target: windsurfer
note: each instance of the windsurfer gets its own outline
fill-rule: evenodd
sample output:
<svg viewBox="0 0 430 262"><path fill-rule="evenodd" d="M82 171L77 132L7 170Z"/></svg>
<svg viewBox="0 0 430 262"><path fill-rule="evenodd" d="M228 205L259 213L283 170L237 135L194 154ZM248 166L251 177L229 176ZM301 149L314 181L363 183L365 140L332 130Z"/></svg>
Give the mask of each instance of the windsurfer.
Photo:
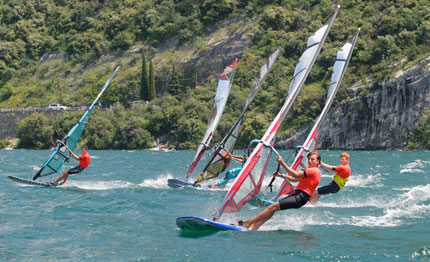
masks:
<svg viewBox="0 0 430 262"><path fill-rule="evenodd" d="M81 172L86 168L87 168L90 162L90 156L88 153L88 147L86 146L82 146L81 150L83 155L79 156L75 154L69 149L68 149L73 158L79 161L79 165L76 166L64 172L63 175L53 182L54 185L57 185L60 181L64 181L60 184L65 184L70 174L76 174Z"/></svg>
<svg viewBox="0 0 430 262"><path fill-rule="evenodd" d="M351 172L349 164L349 154L345 152L340 154L340 161L341 165L336 166L332 166L321 162L320 166L328 172L336 171L336 175L334 176L333 180L330 184L320 187L316 190L314 192L309 202L309 203L313 203L317 201L321 195L333 193L337 193L341 189L342 189L348 180Z"/></svg>
<svg viewBox="0 0 430 262"><path fill-rule="evenodd" d="M273 216L276 211L301 207L307 203L315 190L321 178L321 171L317 168L321 161L320 155L317 151L313 151L307 154L309 167L301 171L297 171L287 166L281 157L277 158L278 163L284 167L288 174L287 175L283 175L277 172L273 174L279 176L294 182L300 181L299 182L294 193L272 204L256 216L249 220L245 221L239 221L239 226L243 226L251 231L255 231L268 220Z"/></svg>
<svg viewBox="0 0 430 262"><path fill-rule="evenodd" d="M243 167L237 167L239 168L235 168L228 171L225 176L224 179L217 183L213 185L210 185L207 187L212 188L225 188L226 185L230 179L234 178L238 177L237 176L240 172L242 168ZM230 154L231 159L238 161L238 162L243 163L246 158L242 156Z"/></svg>

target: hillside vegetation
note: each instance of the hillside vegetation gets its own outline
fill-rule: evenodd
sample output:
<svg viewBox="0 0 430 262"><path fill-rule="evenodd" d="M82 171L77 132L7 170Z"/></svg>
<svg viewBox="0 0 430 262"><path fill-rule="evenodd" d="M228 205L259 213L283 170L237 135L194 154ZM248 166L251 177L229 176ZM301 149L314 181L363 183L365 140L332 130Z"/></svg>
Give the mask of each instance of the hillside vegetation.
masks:
<svg viewBox="0 0 430 262"><path fill-rule="evenodd" d="M85 105L92 101L116 65L121 64L122 68L101 100L103 106L117 105L114 110L96 112L90 121L83 140L92 148L150 148L154 139L165 138L170 147L181 149L194 147L204 133L215 93L216 79L212 76L205 79L196 79L193 71L184 66L183 59L191 56L187 46L191 46L194 54L210 48L207 43L224 29L226 38L247 25L253 37L251 47L245 50L239 62L227 107L214 141L220 140L240 112L259 68L278 46L284 50L245 118L239 142L242 147L251 139L260 138L282 105L286 96L295 65L306 45L306 39L329 18L335 8L333 1L237 1L233 0L177 1L170 0L124 1L25 1L11 0L0 4L0 107L44 106L57 101L66 105ZM360 26L361 33L336 101L349 100L346 88L354 84L384 81L394 76L395 72L409 68L430 54L430 2L426 0L380 1L349 1L338 1L341 9L303 90L298 97L279 134L285 134L313 120L322 107L336 52ZM142 51L149 61L154 61L155 81L158 97L150 101L150 106L125 111L133 101L140 99ZM62 119L39 121L45 125L42 130L52 129L49 142L19 143L21 147L46 148L57 138L63 136L75 120L65 121L77 116L65 113ZM24 130L28 126L27 119L18 125ZM165 47L174 39L174 51Z"/></svg>

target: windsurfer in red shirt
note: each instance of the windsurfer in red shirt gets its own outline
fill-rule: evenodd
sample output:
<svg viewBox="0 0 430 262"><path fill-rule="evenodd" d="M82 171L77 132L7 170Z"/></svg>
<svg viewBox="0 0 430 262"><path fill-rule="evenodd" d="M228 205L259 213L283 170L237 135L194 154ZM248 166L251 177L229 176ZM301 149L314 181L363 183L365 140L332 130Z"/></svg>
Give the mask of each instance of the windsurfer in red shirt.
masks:
<svg viewBox="0 0 430 262"><path fill-rule="evenodd" d="M308 202L320 181L321 177L321 171L317 168L321 161L321 157L317 151L313 151L307 155L309 167L301 171L297 171L287 166L281 157L277 158L278 163L282 165L288 173L287 175L283 175L277 172L273 174L279 176L294 182L300 181L299 182L294 193L272 204L256 216L249 220L245 221L239 221L239 226L243 226L251 231L255 231L268 220L273 216L276 211L294 208L300 208Z"/></svg>
<svg viewBox="0 0 430 262"><path fill-rule="evenodd" d="M317 201L321 195L333 193L337 193L341 189L342 189L348 180L351 173L349 162L349 154L345 152L340 154L340 161L341 165L337 166L333 166L325 164L326 163L321 162L320 165L323 168L328 172L336 171L336 175L334 176L333 181L329 184L318 188L313 194L309 202L309 203L313 203Z"/></svg>
<svg viewBox="0 0 430 262"><path fill-rule="evenodd" d="M68 178L69 174L76 174L81 172L86 168L87 168L90 162L90 156L88 153L88 147L86 146L82 146L81 150L83 155L79 156L75 155L69 148L69 151L73 158L74 158L79 161L79 165L76 166L64 172L63 175L53 182L54 185L57 185L60 181L64 180L61 184L61 185L65 184Z"/></svg>

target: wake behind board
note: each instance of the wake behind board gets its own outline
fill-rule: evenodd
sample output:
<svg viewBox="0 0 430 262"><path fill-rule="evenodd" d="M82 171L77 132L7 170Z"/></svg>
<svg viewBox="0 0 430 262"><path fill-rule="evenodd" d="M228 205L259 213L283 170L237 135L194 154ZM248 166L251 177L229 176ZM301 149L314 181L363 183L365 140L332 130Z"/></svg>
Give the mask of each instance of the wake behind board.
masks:
<svg viewBox="0 0 430 262"><path fill-rule="evenodd" d="M9 178L10 179L16 182L29 185L34 185L46 187L54 187L59 185L61 184L54 185L53 183L45 181L40 181L42 180L37 181L29 180L13 176L8 176Z"/></svg>
<svg viewBox="0 0 430 262"><path fill-rule="evenodd" d="M206 191L211 189L207 188L200 187L200 184L198 187L194 187L192 182L188 182L183 180L177 179L168 179L168 186L174 188L179 188L188 187L193 188L199 190L201 190Z"/></svg>
<svg viewBox="0 0 430 262"><path fill-rule="evenodd" d="M176 223L179 228L183 230L187 230L200 231L204 230L209 231L223 231L227 230L240 231L248 231L247 229L242 227L238 227L209 220L200 217L194 216L187 216L183 217L179 217L176 219Z"/></svg>

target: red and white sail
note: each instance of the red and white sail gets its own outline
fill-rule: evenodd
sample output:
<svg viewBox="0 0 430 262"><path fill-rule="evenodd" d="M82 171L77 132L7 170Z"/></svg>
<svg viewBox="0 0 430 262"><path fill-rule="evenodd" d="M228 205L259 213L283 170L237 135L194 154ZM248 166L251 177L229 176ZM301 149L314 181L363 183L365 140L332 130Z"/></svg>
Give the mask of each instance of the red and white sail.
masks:
<svg viewBox="0 0 430 262"><path fill-rule="evenodd" d="M269 127L261 140L254 149L224 199L221 207L218 211L218 218L224 213L239 212L242 206L258 194L261 188L265 173L272 151L269 145L273 145L274 139L278 131L283 120L287 114L307 78L325 40L339 9L339 5L330 19L308 39L306 49L300 58L298 63L295 68L294 75L290 83L288 95L280 111Z"/></svg>
<svg viewBox="0 0 430 262"><path fill-rule="evenodd" d="M226 67L223 72L219 77L218 85L215 97L215 100L208 123L207 130L201 142L198 147L192 163L187 173L186 177L188 178L192 173L202 156L209 144L213 136L214 132L218 125L226 104L230 92L233 79L234 73L237 63L237 58L235 61Z"/></svg>
<svg viewBox="0 0 430 262"><path fill-rule="evenodd" d="M303 145L299 150L292 164L291 168L295 170L299 167L307 168L307 161L306 156L308 152L316 150L317 146L320 129L320 126L328 111L332 103L337 92L351 57L360 29L354 34L354 35L338 52L336 56L336 61L334 65L325 105L319 116L316 120L308 136ZM279 197L290 194L295 191L294 189L288 180L284 180L277 195L273 200L276 201Z"/></svg>

